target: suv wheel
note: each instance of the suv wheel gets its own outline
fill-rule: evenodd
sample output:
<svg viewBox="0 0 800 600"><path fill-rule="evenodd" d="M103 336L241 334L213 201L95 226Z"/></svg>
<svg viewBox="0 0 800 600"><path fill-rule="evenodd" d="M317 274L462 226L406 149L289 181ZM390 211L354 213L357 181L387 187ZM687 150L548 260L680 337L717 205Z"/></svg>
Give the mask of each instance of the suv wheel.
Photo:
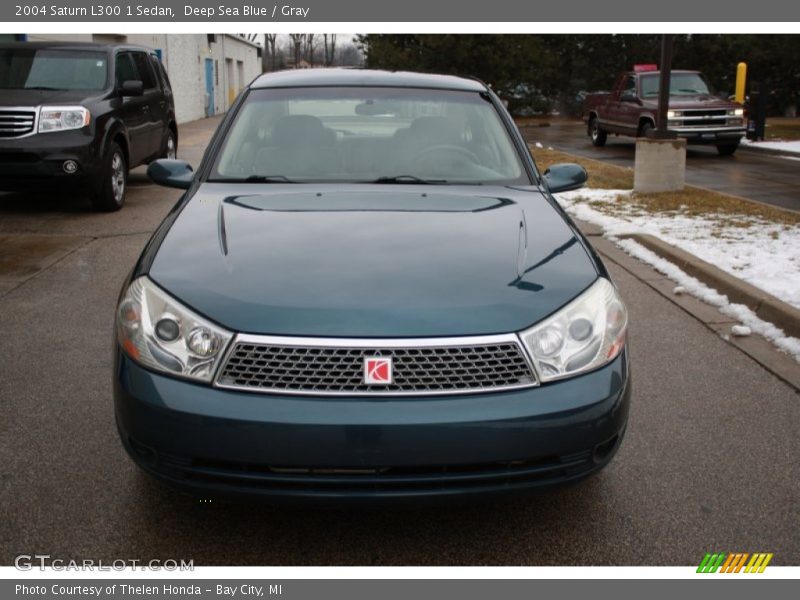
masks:
<svg viewBox="0 0 800 600"><path fill-rule="evenodd" d="M174 133L171 131L169 131L166 139L164 145L164 149L161 158L174 159L177 157L177 145Z"/></svg>
<svg viewBox="0 0 800 600"><path fill-rule="evenodd" d="M593 146L600 147L605 145L607 138L607 133L600 127L598 118L594 117L590 120L589 127L589 132Z"/></svg>
<svg viewBox="0 0 800 600"><path fill-rule="evenodd" d="M103 171L101 184L99 190L92 199L92 205L95 210L107 212L119 210L124 204L128 173L127 165L124 154L118 144L111 142Z"/></svg>

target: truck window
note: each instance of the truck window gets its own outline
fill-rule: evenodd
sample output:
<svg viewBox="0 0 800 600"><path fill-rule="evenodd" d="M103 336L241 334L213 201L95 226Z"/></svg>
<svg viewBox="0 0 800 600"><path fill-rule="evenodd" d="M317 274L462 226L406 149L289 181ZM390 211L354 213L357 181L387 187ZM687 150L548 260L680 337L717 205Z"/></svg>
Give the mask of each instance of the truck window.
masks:
<svg viewBox="0 0 800 600"><path fill-rule="evenodd" d="M146 90L151 90L158 87L154 74L146 54L142 52L133 52L132 56L144 88Z"/></svg>
<svg viewBox="0 0 800 600"><path fill-rule="evenodd" d="M674 96L713 95L714 90L701 74L697 73L671 73L670 82L670 95ZM659 74L642 76L642 97L654 97L659 95Z"/></svg>
<svg viewBox="0 0 800 600"><path fill-rule="evenodd" d="M635 77L631 76L627 76L625 80L624 85L622 91L623 94L629 94L636 95L637 90L636 89L636 81Z"/></svg>
<svg viewBox="0 0 800 600"><path fill-rule="evenodd" d="M150 55L152 66L158 77L160 82L163 89L167 91L171 91L171 85L167 74L160 59L155 55Z"/></svg>
<svg viewBox="0 0 800 600"><path fill-rule="evenodd" d="M131 61L130 54L131 53L125 52L118 54L116 58L115 76L117 88L121 87L125 81L138 80L139 77Z"/></svg>

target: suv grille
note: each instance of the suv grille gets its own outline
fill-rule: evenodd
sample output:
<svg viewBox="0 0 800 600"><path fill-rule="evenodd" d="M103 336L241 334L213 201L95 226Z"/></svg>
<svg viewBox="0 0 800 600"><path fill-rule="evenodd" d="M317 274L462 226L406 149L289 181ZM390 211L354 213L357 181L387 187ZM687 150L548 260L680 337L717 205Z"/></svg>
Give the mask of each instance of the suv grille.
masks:
<svg viewBox="0 0 800 600"><path fill-rule="evenodd" d="M32 133L34 128L36 112L32 110L23 110L13 109L15 110L0 109L0 138L9 138L20 137Z"/></svg>
<svg viewBox="0 0 800 600"><path fill-rule="evenodd" d="M468 343L458 343L458 339L440 340L440 346L433 340L408 340L408 345L397 346L396 342L385 345L364 339L364 345L335 345L336 341L316 340L319 344L296 345L280 342L238 339L229 353L217 381L217 386L267 392L319 395L415 395L481 392L536 386L536 378L515 336L494 336L490 338L471 338ZM364 383L364 358L377 356L393 358L393 377L391 385L369 385Z"/></svg>

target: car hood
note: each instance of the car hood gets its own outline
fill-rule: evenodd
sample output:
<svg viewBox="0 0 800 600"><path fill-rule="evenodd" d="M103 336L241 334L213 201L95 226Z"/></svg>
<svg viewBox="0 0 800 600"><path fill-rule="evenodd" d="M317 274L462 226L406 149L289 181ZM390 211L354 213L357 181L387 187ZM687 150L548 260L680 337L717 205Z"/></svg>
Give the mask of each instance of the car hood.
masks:
<svg viewBox="0 0 800 600"><path fill-rule="evenodd" d="M282 335L361 337L448 336L490 334L522 330L557 310L589 286L597 278L597 268L580 238L539 191L503 188L366 185L348 187L269 185L205 183L181 211L159 247L148 274L159 285L191 307L229 329L242 332Z"/></svg>
<svg viewBox="0 0 800 600"><path fill-rule="evenodd" d="M98 91L74 90L44 90L22 89L2 89L0 92L0 106L12 107L25 106L34 106L50 104L80 104L100 95L104 92Z"/></svg>

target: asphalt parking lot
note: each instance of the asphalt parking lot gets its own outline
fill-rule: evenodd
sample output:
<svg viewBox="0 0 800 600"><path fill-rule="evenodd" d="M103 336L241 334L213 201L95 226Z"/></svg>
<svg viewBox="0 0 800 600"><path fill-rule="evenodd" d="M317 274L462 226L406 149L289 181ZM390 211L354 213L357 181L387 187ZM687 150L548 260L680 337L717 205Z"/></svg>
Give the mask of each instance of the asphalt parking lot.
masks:
<svg viewBox="0 0 800 600"><path fill-rule="evenodd" d="M66 559L193 559L196 565L696 565L707 551L774 552L774 565L800 564L800 394L648 284L658 277L646 267L616 258L608 263L629 305L634 394L627 436L616 459L598 476L576 486L490 504L397 510L295 510L218 502L204 503L172 492L139 473L118 442L111 396L112 319L119 287L149 236L180 194L150 184L139 169L132 177L127 206L117 214L92 214L79 201L16 194L0 196L0 382L0 564L12 564L16 555L40 553ZM216 120L182 126L180 155L196 165Z"/></svg>
<svg viewBox="0 0 800 600"><path fill-rule="evenodd" d="M794 210L800 210L800 191L797 186L797 159L769 155L742 147L732 157L720 157L714 146L689 145L687 149L686 174L686 183ZM523 135L531 143L539 142L546 147L626 167L634 167L635 139L630 137L609 135L606 146L599 148L592 146L583 123L576 120L553 120L547 127L531 126L522 128Z"/></svg>

